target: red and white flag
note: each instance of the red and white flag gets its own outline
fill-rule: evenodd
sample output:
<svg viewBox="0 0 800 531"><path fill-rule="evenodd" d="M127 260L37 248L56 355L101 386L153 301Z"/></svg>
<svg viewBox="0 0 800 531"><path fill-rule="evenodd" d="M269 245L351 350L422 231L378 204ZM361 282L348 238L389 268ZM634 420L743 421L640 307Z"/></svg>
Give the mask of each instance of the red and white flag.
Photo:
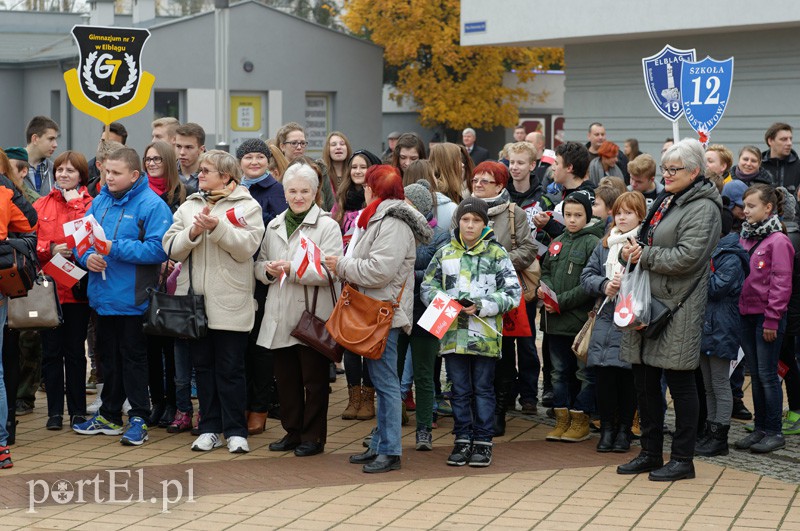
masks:
<svg viewBox="0 0 800 531"><path fill-rule="evenodd" d="M41 269L44 273L50 276L60 285L69 289L88 273L73 263L66 260L61 254L57 254Z"/></svg>
<svg viewBox="0 0 800 531"><path fill-rule="evenodd" d="M417 324L439 339L441 339L457 317L463 306L456 301L444 294L439 292L430 304L419 320Z"/></svg>
<svg viewBox="0 0 800 531"><path fill-rule="evenodd" d="M110 251L111 243L106 237L104 230L100 224L91 214L85 219L90 219L92 230L93 240L93 244L97 253L104 255L108 255Z"/></svg>
<svg viewBox="0 0 800 531"><path fill-rule="evenodd" d="M92 223L85 218L81 218L63 224L63 228L66 238L66 243L69 248L76 248L78 255L83 255L93 242L92 231Z"/></svg>
<svg viewBox="0 0 800 531"><path fill-rule="evenodd" d="M314 268L321 277L323 276L322 266L321 265L322 255L321 251L317 245L300 230L300 245L292 261L292 267L295 271L298 278L302 278L306 271L309 265L313 264Z"/></svg>
<svg viewBox="0 0 800 531"><path fill-rule="evenodd" d="M243 227L247 226L245 215L244 207L241 205L237 205L237 206L226 211L226 217L234 226L239 227Z"/></svg>
<svg viewBox="0 0 800 531"><path fill-rule="evenodd" d="M556 293L548 286L544 283L540 283L540 288L543 294L543 302L554 309L555 313L560 313L560 310Z"/></svg>

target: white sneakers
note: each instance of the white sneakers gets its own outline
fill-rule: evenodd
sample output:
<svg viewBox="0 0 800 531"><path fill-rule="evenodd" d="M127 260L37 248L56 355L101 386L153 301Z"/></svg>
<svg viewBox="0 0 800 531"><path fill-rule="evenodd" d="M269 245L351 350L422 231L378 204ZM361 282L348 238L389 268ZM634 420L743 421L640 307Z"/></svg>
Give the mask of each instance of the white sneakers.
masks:
<svg viewBox="0 0 800 531"><path fill-rule="evenodd" d="M191 449L194 451L209 451L215 448L222 446L222 440L218 434L210 433L203 433L193 442Z"/></svg>
<svg viewBox="0 0 800 531"><path fill-rule="evenodd" d="M203 433L193 442L191 449L194 451L209 451L215 448L221 447L223 444L220 434L210 433ZM249 446L246 438L238 436L232 436L227 439L227 445L230 453L245 453L249 452Z"/></svg>
<svg viewBox="0 0 800 531"><path fill-rule="evenodd" d="M102 404L102 400L99 391L94 400L91 404L87 406L87 412L90 414L94 414L98 412ZM98 388L101 384L98 384Z"/></svg>
<svg viewBox="0 0 800 531"><path fill-rule="evenodd" d="M227 445L230 453L249 453L249 448L248 443L246 438L238 436L232 436L227 439Z"/></svg>

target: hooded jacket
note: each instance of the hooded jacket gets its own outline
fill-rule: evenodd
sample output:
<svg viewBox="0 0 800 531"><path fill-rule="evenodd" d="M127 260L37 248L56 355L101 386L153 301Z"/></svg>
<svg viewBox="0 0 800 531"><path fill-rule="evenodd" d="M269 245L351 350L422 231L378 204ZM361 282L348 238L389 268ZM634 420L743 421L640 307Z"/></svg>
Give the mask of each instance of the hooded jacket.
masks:
<svg viewBox="0 0 800 531"><path fill-rule="evenodd" d="M89 271L88 292L90 306L101 316L124 315L142 315L148 306L147 290L157 284L161 264L168 259L161 245L162 238L172 222L172 216L168 205L149 187L146 176L141 175L126 194L118 199L113 196L105 185L94 200L87 214L92 214L102 227L106 236L112 243L109 254L104 257L107 264L104 281L101 274ZM92 246L77 261L85 270L88 256L96 252Z"/></svg>
<svg viewBox="0 0 800 531"><path fill-rule="evenodd" d="M783 159L775 158L770 157L770 150L762 151L762 169L769 173L772 178L772 183L775 187L780 186L786 187L792 194L796 194L800 185L800 158L795 150L791 150L790 155Z"/></svg>
<svg viewBox="0 0 800 531"><path fill-rule="evenodd" d="M745 279L749 272L749 258L747 252L740 246L738 234L731 233L721 238L711 257L710 272L708 287L708 301L705 314L701 347L702 353L733 361L737 358L739 346L740 315L738 305L739 298Z"/></svg>
<svg viewBox="0 0 800 531"><path fill-rule="evenodd" d="M593 217L588 224L576 233L566 231L554 240L549 249L543 256L541 281L553 290L557 295L560 313L549 313L544 310L541 328L546 333L555 335L574 336L578 333L587 319L594 302L593 297L585 291L581 284L581 274L604 232L604 221ZM561 249L555 254L553 245L557 242L561 243Z"/></svg>
<svg viewBox="0 0 800 531"><path fill-rule="evenodd" d="M750 256L750 272L744 284L739 301L739 310L742 315L764 315L763 328L778 330L780 322L787 310L792 291L792 276L795 251L788 237L781 232L773 232L764 238ZM739 240L745 251L749 251L759 242L755 238Z"/></svg>
<svg viewBox="0 0 800 531"><path fill-rule="evenodd" d="M654 229L652 245L644 246L638 265L649 271L651 295L673 308L687 295L699 276L699 282L680 310L676 312L664 331L657 338L647 339L638 331L623 331L620 358L627 362L674 370L693 370L698 367L703 321L706 308L710 258L717 244L721 230L721 199L715 185L699 176L696 181L674 199L674 203Z"/></svg>
<svg viewBox="0 0 800 531"><path fill-rule="evenodd" d="M80 186L78 190L80 197L67 202L60 190L54 188L50 193L36 201L33 206L37 213L39 220L37 250L37 256L41 267L48 263L53 257L50 245L66 243L63 225L68 222L84 217L91 206L92 198L86 187ZM76 299L71 288L67 288L56 281L57 289L60 303L86 303L85 299L80 301Z"/></svg>
<svg viewBox="0 0 800 531"><path fill-rule="evenodd" d="M210 329L240 332L250 332L253 328L256 305L253 295L255 286L253 271L253 257L257 250L264 234L261 208L244 186L239 185L227 196L219 199L210 209L210 215L218 217L219 222L214 230L202 233L193 241L189 234L195 218L208 204L205 195L200 192L190 195L174 215L174 222L163 238L163 250L170 252L170 258L184 263L177 280L176 295L186 294L190 285L189 274L194 292L203 295ZM235 225L226 217L227 210L242 207L245 222L244 226Z"/></svg>
<svg viewBox="0 0 800 531"><path fill-rule="evenodd" d="M427 307L440 291L456 300L469 299L476 304L479 316L484 322L472 316L460 314L441 339L440 354L465 354L499 358L502 350L502 315L519 305L522 293L516 273L507 251L493 239L493 230L485 228L481 237L471 248L467 249L461 240L457 229L451 242L437 251L425 272L420 292L421 300Z"/></svg>
<svg viewBox="0 0 800 531"><path fill-rule="evenodd" d="M378 300L397 302L402 290L402 298L394 313L391 328L402 328L407 335L411 333L413 314L413 274L417 242L429 243L433 233L424 216L401 200L388 199L382 201L364 229L350 242L347 255L340 258L337 263L336 272L339 278L355 285L359 291Z"/></svg>

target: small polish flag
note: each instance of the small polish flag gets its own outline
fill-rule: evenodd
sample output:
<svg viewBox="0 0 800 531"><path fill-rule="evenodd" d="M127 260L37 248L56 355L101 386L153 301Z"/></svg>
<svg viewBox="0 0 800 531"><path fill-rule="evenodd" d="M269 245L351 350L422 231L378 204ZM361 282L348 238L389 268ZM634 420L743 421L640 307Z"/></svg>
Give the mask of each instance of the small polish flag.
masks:
<svg viewBox="0 0 800 531"><path fill-rule="evenodd" d="M560 313L560 310L556 293L550 287L543 283L540 283L540 287L542 291L543 295L543 302L554 309L555 313Z"/></svg>
<svg viewBox="0 0 800 531"><path fill-rule="evenodd" d="M545 149L542 156L541 161L542 163L551 164L551 165L554 163L556 159L556 155L554 150L550 149Z"/></svg>
<svg viewBox="0 0 800 531"><path fill-rule="evenodd" d="M106 237L104 230L100 224L94 217L90 215L86 219L90 218L91 228L92 226L93 242L94 246L97 252L102 255L108 255L110 251L111 243Z"/></svg>
<svg viewBox="0 0 800 531"><path fill-rule="evenodd" d="M63 225L64 232L66 236L66 242L69 248L76 248L78 255L83 255L92 244L93 240L92 235L92 227L90 222L87 222L85 218L82 218L68 222Z"/></svg>
<svg viewBox="0 0 800 531"><path fill-rule="evenodd" d="M417 324L439 339L441 339L450 327L457 317L463 306L456 301L444 294L439 292L430 304L419 320Z"/></svg>
<svg viewBox="0 0 800 531"><path fill-rule="evenodd" d="M227 219L236 227L243 227L247 226L245 215L244 207L242 205L238 205L235 207L227 210L226 215Z"/></svg>
<svg viewBox="0 0 800 531"><path fill-rule="evenodd" d="M313 264L318 274L322 277L323 275L321 264L321 251L317 245L300 230L300 245L292 261L292 267L296 272L298 278L302 278L310 264Z"/></svg>
<svg viewBox="0 0 800 531"><path fill-rule="evenodd" d="M61 254L57 254L41 269L44 273L50 276L60 285L69 289L78 282L82 277L86 275L86 271L77 266L73 262L66 260Z"/></svg>
<svg viewBox="0 0 800 531"><path fill-rule="evenodd" d="M281 269L280 279L280 283L279 287L282 288L287 277L287 275L284 269Z"/></svg>

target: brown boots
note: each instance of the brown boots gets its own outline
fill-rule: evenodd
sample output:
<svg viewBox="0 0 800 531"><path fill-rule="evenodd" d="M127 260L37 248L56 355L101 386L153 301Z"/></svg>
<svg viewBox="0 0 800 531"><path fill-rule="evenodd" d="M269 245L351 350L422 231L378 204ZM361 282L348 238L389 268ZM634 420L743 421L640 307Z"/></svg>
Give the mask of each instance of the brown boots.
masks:
<svg viewBox="0 0 800 531"><path fill-rule="evenodd" d="M349 398L349 402L341 417L345 420L372 420L375 416L375 391L373 387L359 386L348 386Z"/></svg>
<svg viewBox="0 0 800 531"><path fill-rule="evenodd" d="M569 410L566 408L555 408L554 411L556 419L556 427L546 435L546 440L550 441L579 442L590 438L589 420L589 416L581 411L573 410Z"/></svg>
<svg viewBox="0 0 800 531"><path fill-rule="evenodd" d="M349 401L347 406L340 417L345 420L354 420L361 405L361 386L348 386Z"/></svg>
<svg viewBox="0 0 800 531"><path fill-rule="evenodd" d="M265 429L265 425L268 414L266 412L262 413L254 412L250 411L247 415L247 426L249 435L254 435L263 433Z"/></svg>

